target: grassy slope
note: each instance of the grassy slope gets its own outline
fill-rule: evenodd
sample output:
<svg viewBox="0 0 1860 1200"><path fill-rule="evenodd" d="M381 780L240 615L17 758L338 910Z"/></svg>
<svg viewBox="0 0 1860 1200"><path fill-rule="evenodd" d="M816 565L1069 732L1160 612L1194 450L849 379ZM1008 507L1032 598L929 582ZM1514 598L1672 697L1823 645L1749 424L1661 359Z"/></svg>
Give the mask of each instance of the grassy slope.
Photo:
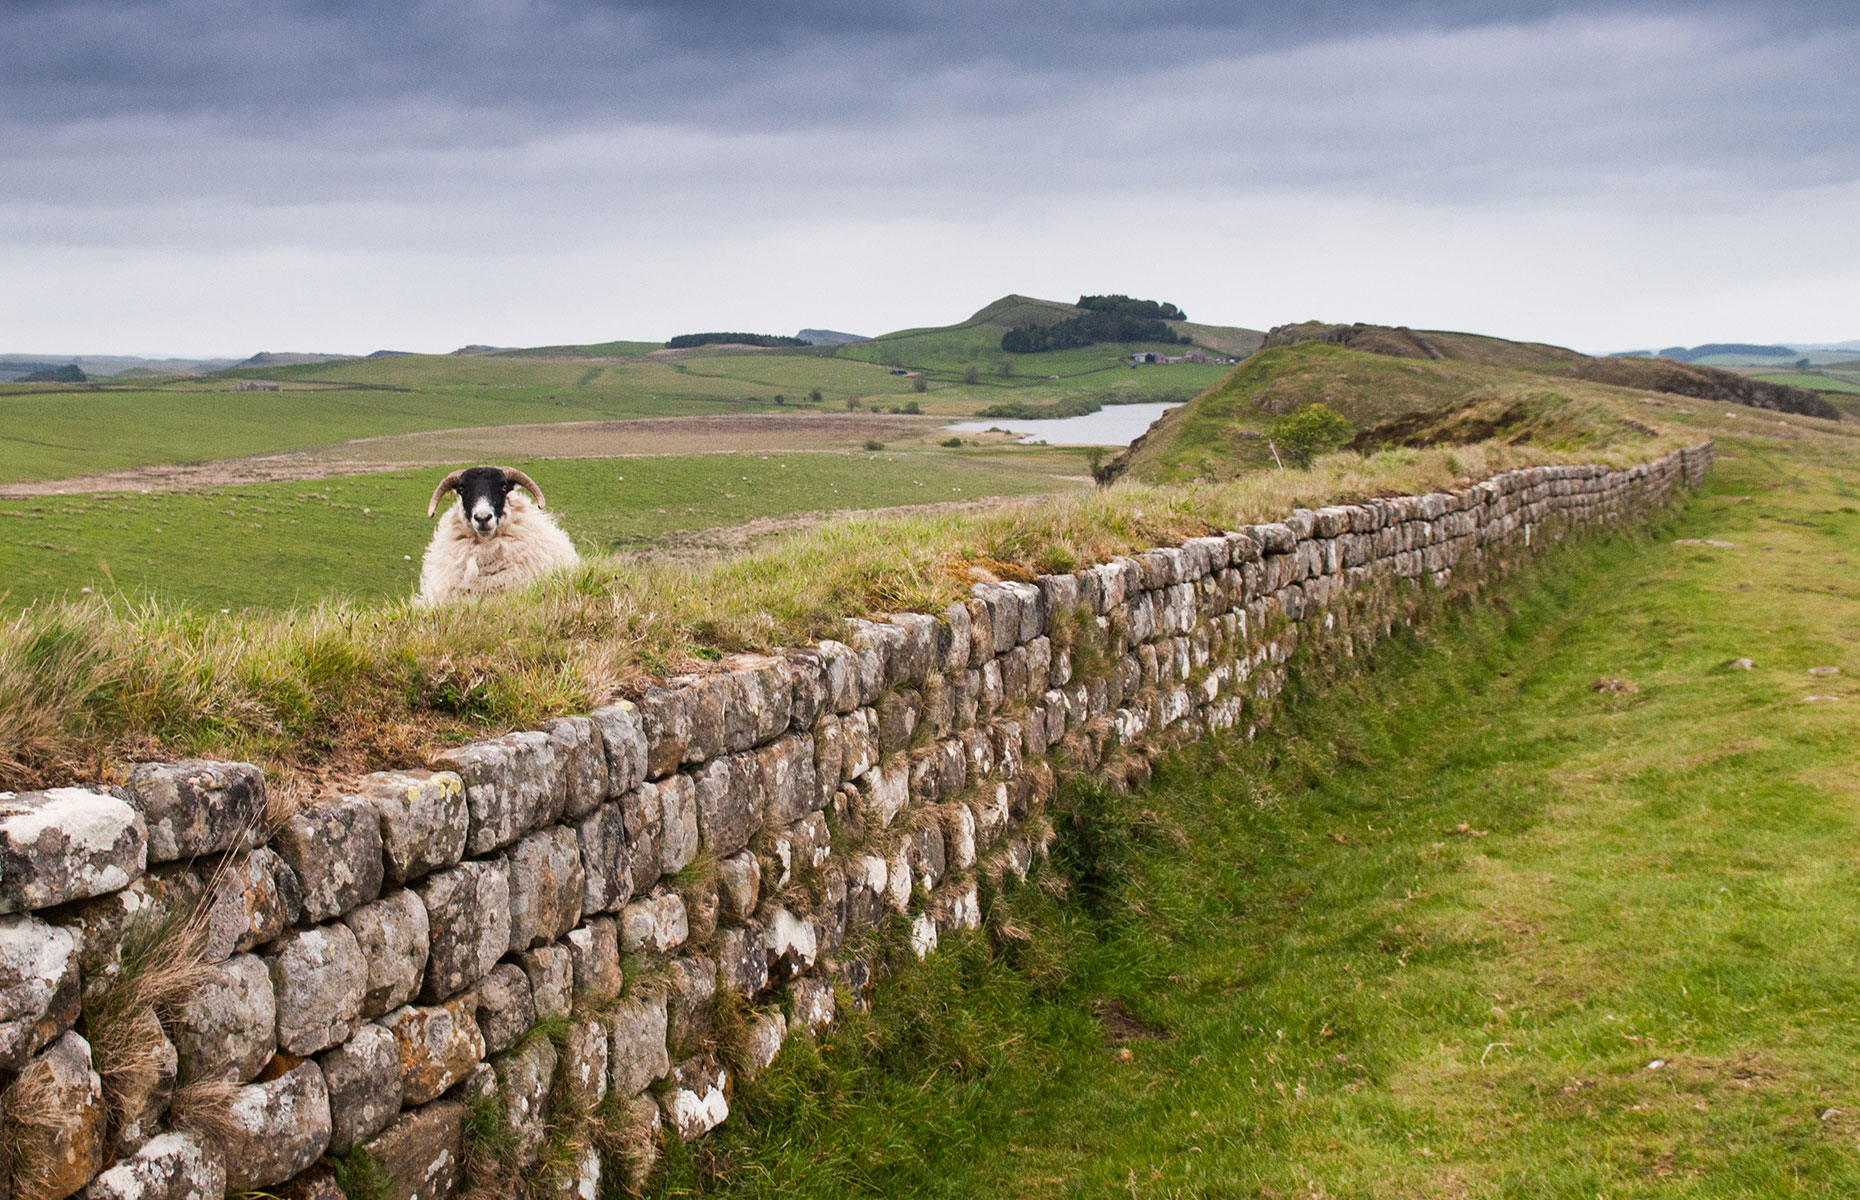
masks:
<svg viewBox="0 0 1860 1200"><path fill-rule="evenodd" d="M1061 852L1079 874L1064 905L1027 890L1014 902L1027 939L995 953L980 939L907 971L821 1051L795 1043L772 1072L738 1094L731 1123L693 1153L677 1151L659 1196L1769 1196L1851 1194L1860 1184L1860 1051L1851 943L1860 924L1850 681L1806 676L1809 665L1859 669L1850 635L1860 588L1860 499L1841 476L1851 457L1793 458L1770 440L1729 441L1706 495L1657 537L1569 551L1477 610L1380 648L1374 671L1295 705L1274 735L1188 752L1165 764L1150 792L1127 801L1075 793ZM1093 1015L1101 999L1115 996L1162 1038L1114 1038ZM1592 692L1601 676L1631 679L1634 694ZM1674 536L1735 542L1733 549L1679 544ZM1721 666L1743 654L1758 661L1749 673Z"/></svg>
<svg viewBox="0 0 1860 1200"><path fill-rule="evenodd" d="M1265 431L1276 416L1319 401L1342 413L1360 431L1409 413L1445 410L1477 403L1503 409L1520 402L1542 417L1562 409L1556 420L1568 428L1540 432L1551 444L1572 439L1603 441L1633 435L1613 414L1629 396L1618 389L1479 361L1421 359L1366 352L1314 341L1265 349L1240 365L1221 383L1163 418L1127 456L1130 476L1155 482L1175 482L1197 478L1222 478L1272 465L1271 452L1263 439L1241 436ZM1450 335L1427 334L1444 342Z"/></svg>
<svg viewBox="0 0 1860 1200"><path fill-rule="evenodd" d="M431 524L424 515L434 472L424 470L176 493L113 493L0 501L0 612L89 586L163 597L208 608L280 607L337 594L370 603L411 593ZM625 549L672 531L703 529L805 511L863 508L1025 494L1068 486L1042 468L1080 476L1085 469L1069 456L1017 462L994 456L939 453L712 455L516 464L546 480L551 505L584 550Z"/></svg>

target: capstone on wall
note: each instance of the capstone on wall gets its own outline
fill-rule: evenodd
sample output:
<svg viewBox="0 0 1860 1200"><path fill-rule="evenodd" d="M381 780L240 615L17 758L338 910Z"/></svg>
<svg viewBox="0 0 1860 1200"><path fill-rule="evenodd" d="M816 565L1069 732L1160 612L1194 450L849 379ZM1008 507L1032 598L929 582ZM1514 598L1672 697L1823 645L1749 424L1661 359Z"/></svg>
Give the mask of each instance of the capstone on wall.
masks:
<svg viewBox="0 0 1860 1200"><path fill-rule="evenodd" d="M1029 583L977 584L972 599L941 612L852 623L845 641L727 662L715 673L671 680L628 701L458 748L417 770L382 771L269 828L263 772L246 763L137 763L120 788L0 794L0 1112L18 1164L0 1199L207 1197L262 1189L280 1196L339 1196L332 1160L366 1154L400 1200L443 1200L466 1184L468 1114L490 1105L508 1130L505 1165L520 1170L575 1121L602 1121L608 1155L574 1146L564 1177L529 1185L591 1196L600 1170L649 1171L661 1136L696 1138L726 1118L737 1079L870 994L884 929L920 955L981 922L983 883L1026 876L1053 836L1044 815L1063 773L1102 773L1124 786L1142 782L1154 746L1264 720L1300 641L1327 641L1350 653L1413 614L1425 589L1505 570L1568 529L1635 519L1704 477L1709 443L1628 470L1554 466L1513 471L1459 491L1328 507ZM185 996L160 1014L140 1012L143 1070L98 1060L108 1043L90 1024L133 968L123 953L142 931L186 926L206 964ZM209 1088L231 1097L218 1132L195 1117Z"/></svg>

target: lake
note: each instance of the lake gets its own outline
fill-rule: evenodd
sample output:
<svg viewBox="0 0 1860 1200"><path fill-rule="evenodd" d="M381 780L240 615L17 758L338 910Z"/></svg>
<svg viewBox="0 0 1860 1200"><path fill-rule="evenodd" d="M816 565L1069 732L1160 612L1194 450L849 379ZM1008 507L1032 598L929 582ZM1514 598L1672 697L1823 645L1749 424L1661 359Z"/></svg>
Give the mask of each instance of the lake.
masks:
<svg viewBox="0 0 1860 1200"><path fill-rule="evenodd" d="M957 423L945 427L948 431L976 433L999 428L1022 436L1021 443L1042 442L1051 445L1127 446L1146 431L1163 413L1180 405L1176 403L1142 403L1107 406L1094 413L1074 417L1051 419L1019 419L999 418Z"/></svg>

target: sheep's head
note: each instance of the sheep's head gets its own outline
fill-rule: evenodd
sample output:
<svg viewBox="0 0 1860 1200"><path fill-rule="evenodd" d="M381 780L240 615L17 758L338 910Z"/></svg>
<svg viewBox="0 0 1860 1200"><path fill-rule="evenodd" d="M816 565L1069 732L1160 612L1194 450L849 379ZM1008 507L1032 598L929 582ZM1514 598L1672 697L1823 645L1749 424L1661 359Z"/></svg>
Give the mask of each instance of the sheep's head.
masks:
<svg viewBox="0 0 1860 1200"><path fill-rule="evenodd" d="M476 537L485 538L495 536L507 518L506 499L511 492L520 487L532 494L539 509L545 505L543 494L537 484L522 471L507 467L480 466L452 472L437 486L429 503L428 518L435 515L443 498L450 492L457 492L465 521Z"/></svg>

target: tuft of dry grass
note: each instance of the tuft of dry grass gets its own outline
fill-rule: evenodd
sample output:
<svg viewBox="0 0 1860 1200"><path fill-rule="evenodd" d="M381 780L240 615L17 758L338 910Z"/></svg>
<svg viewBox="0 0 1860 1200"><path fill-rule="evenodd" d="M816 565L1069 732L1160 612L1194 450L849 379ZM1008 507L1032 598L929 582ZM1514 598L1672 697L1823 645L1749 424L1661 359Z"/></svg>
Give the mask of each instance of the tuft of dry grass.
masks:
<svg viewBox="0 0 1860 1200"><path fill-rule="evenodd" d="M842 634L844 618L907 610L934 611L967 594L970 564L1001 576L1071 570L1109 557L1282 515L1293 508L1453 487L1515 466L1577 459L1612 461L1610 454L1561 454L1534 446L1475 446L1323 456L1307 471L1262 473L1225 482L1166 487L1136 484L1004 504L988 510L846 518L803 530L739 558L702 565L650 563L603 555L516 593L425 610L401 601L372 606L328 601L286 613L223 614L185 605L96 597L36 605L0 627L0 788L107 779L136 758L204 755L257 761L277 774L282 795L311 790L328 771L417 763L437 747L597 704L648 678L698 667L723 652L767 649Z"/></svg>
<svg viewBox="0 0 1860 1200"><path fill-rule="evenodd" d="M57 1190L57 1152L67 1117L54 1106L57 1098L49 1071L27 1067L6 1091L4 1121L0 1123L0 1169L10 1173L11 1196L19 1200L50 1200Z"/></svg>

